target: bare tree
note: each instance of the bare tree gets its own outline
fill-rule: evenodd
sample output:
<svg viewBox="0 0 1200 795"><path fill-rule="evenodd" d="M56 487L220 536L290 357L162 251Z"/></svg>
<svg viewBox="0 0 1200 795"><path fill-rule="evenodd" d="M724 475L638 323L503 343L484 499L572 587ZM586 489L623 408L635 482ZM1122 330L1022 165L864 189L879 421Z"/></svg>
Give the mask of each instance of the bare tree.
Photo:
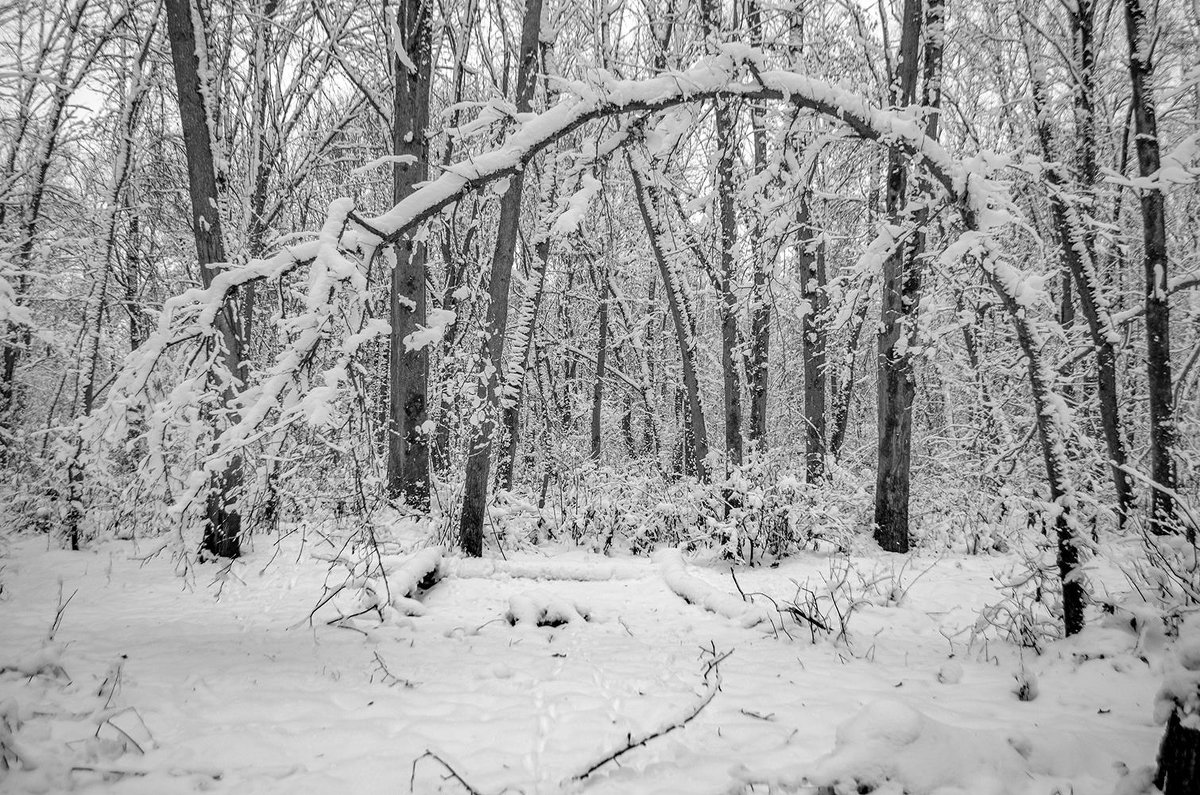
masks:
<svg viewBox="0 0 1200 795"><path fill-rule="evenodd" d="M875 536L883 550L907 553L909 545L909 497L910 493L912 408L915 397L913 364L908 345L920 282L915 270L917 251L910 257L905 250L898 250L885 261L882 284L882 316L878 338L878 455L874 514ZM922 0L905 0L902 15L902 31L897 70L892 87L892 103L898 105L912 105L916 98L922 23ZM909 186L908 167L899 152L894 149L889 152L886 199L887 211L894 223L907 203Z"/></svg>
<svg viewBox="0 0 1200 795"><path fill-rule="evenodd" d="M1152 184L1140 189L1143 229L1147 356L1150 432L1150 469L1154 485L1151 492L1150 523L1154 532L1165 533L1179 526L1174 495L1177 484L1174 456L1176 441L1172 371L1170 355L1170 324L1165 199L1161 185ZM1126 21L1139 173L1143 179L1153 180L1160 167L1158 131L1152 83L1154 66L1152 59L1154 34L1146 9L1141 0L1125 0ZM1195 528L1188 526L1189 539L1195 536Z"/></svg>
<svg viewBox="0 0 1200 795"><path fill-rule="evenodd" d="M467 452L466 473L458 542L468 555L482 555L482 530L486 510L492 447L496 424L494 413L498 405L499 383L508 313L510 285L521 216L522 180L519 173L510 183L502 198L489 279L488 304L485 321L485 341L481 355L483 369L478 397L485 410L472 432ZM536 82L542 0L527 0L522 27L514 103L518 113L527 113L532 109Z"/></svg>
<svg viewBox="0 0 1200 795"><path fill-rule="evenodd" d="M429 461L430 430L426 427L429 362L428 347L411 344L410 336L427 324L426 244L410 234L396 244L390 291L389 380L389 411L387 469L389 497L402 498L410 508L427 512L430 502ZM432 18L429 0L397 0L392 63L394 90L392 118L393 200L397 203L411 193L414 185L426 181L429 173L429 148L426 130L429 122L432 61Z"/></svg>
<svg viewBox="0 0 1200 795"><path fill-rule="evenodd" d="M168 27L188 172L188 184L194 236L201 283L208 288L227 262L222 230L220 204L213 158L212 130L205 98L210 89L201 79L208 79L208 58L203 37L204 31L195 29L193 20L204 18L193 4L196 0L166 0ZM237 502L240 496L243 478L241 456L233 456L224 470L213 477L207 496L203 547L219 557L238 557L240 553L241 518ZM215 336L209 343L216 346L214 378L222 385L222 415L213 420L235 423L238 415L237 398L245 375L242 358L243 340L237 304L231 299L224 302L214 321Z"/></svg>

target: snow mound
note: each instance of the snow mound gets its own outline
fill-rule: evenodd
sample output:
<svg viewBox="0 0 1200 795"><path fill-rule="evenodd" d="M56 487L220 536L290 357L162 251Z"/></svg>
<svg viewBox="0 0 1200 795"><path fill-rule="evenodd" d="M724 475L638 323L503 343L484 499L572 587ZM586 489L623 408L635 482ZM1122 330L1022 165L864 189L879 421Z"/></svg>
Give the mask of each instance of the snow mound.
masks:
<svg viewBox="0 0 1200 795"><path fill-rule="evenodd" d="M685 601L732 620L748 628L771 620L765 608L745 601L740 598L719 590L688 573L681 552L676 548L668 548L655 552L654 559L665 582L670 589Z"/></svg>
<svg viewBox="0 0 1200 795"><path fill-rule="evenodd" d="M44 675L53 678L67 677L60 661L63 647L56 643L48 643L33 651L8 656L0 655L0 675L11 672L16 673L24 677L32 677Z"/></svg>
<svg viewBox="0 0 1200 795"><path fill-rule="evenodd" d="M543 561L513 561L471 558L447 561L447 574L464 579L483 579L497 577L505 577L540 580L564 580L586 582L641 579L646 574L641 567L610 562L587 561L582 562L547 560Z"/></svg>
<svg viewBox="0 0 1200 795"><path fill-rule="evenodd" d="M974 730L944 724L930 718L908 705L894 700L883 700L870 703L837 729L835 751L817 763L807 777L811 783L836 791L902 791L908 795L1013 795L1023 792L1031 772L1029 762L1019 749L1029 749L1028 742L1020 738L1009 738L996 731Z"/></svg>
<svg viewBox="0 0 1200 795"><path fill-rule="evenodd" d="M423 615L425 611L424 605L418 600L419 596L432 587L444 576L442 550L441 546L433 546L406 556L380 555L380 568L368 575L358 577L351 584L361 590L357 612L378 609L383 613L391 609L405 615Z"/></svg>
<svg viewBox="0 0 1200 795"><path fill-rule="evenodd" d="M535 591L512 596L509 600L509 608L505 617L509 624L514 625L549 627L556 627L574 623L582 623L588 621L589 611L585 608L559 597L541 592Z"/></svg>
<svg viewBox="0 0 1200 795"><path fill-rule="evenodd" d="M1173 712L1178 710L1182 726L1193 731L1200 730L1200 631L1186 624L1180 633L1180 640L1175 651L1174 660L1170 663L1155 701L1154 719L1161 724L1167 722Z"/></svg>

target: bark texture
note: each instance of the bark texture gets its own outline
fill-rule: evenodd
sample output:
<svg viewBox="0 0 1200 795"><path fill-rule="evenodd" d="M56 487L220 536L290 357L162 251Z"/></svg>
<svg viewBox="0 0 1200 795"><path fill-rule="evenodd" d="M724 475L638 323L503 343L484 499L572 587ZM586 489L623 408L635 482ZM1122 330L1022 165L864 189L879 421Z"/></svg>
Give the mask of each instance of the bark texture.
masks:
<svg viewBox="0 0 1200 795"><path fill-rule="evenodd" d="M165 5L188 171L192 221L201 283L207 289L226 261L208 115L202 92L209 89L201 83L200 59L205 57L202 38L198 40L192 21L201 15L192 7L192 0L167 0ZM237 557L240 553L241 518L236 504L242 489L242 463L240 455L234 455L223 471L213 476L206 501L206 517L202 542L204 549L220 557ZM214 322L216 334L213 344L218 346L215 377L221 382L224 418L214 418L218 422L237 422L237 400L243 375L241 330L235 302L232 298L224 303Z"/></svg>
<svg viewBox="0 0 1200 795"><path fill-rule="evenodd" d="M507 323L512 272L521 215L522 177L518 173L511 181L501 199L496 242L491 263L488 306L485 319L485 340L481 354L483 369L478 395L483 415L475 427L467 451L463 504L460 520L459 541L463 551L472 556L482 556L483 521L485 517L492 445L496 424L494 413L498 405L499 378L503 364L503 349ZM520 114L531 111L535 87L542 0L527 0L523 21L515 96L515 107Z"/></svg>
<svg viewBox="0 0 1200 795"><path fill-rule="evenodd" d="M1150 469L1156 487L1151 489L1150 512L1151 529L1165 534L1180 525L1173 494L1177 486L1174 452L1176 444L1169 323L1168 263L1166 241L1164 193L1159 187L1140 191L1143 228L1147 355L1150 425ZM1141 0L1126 0L1125 9L1130 56L1129 60L1139 173L1142 178L1152 177L1161 166L1153 89L1152 36L1146 9ZM1194 536L1195 528L1189 528L1189 537Z"/></svg>
<svg viewBox="0 0 1200 795"><path fill-rule="evenodd" d="M912 411L915 392L911 358L907 349L910 315L914 310L920 282L910 278L910 259L902 248L886 259L883 270L881 323L878 338L877 449L878 455L874 515L875 539L885 551L907 552L909 547L909 509ZM902 21L902 35L893 95L894 105L911 105L915 100L922 19L920 0L905 0ZM886 193L886 211L894 224L898 219L908 196L908 168L901 152L894 147L889 151Z"/></svg>
<svg viewBox="0 0 1200 795"><path fill-rule="evenodd" d="M430 436L426 427L429 359L428 346L410 350L404 339L427 324L426 246L409 234L395 244L395 265L391 275L390 308L387 488L389 498L403 500L408 507L424 513L430 506L429 458ZM429 171L427 135L432 56L431 8L428 0L400 0L395 10L397 24L394 32L412 64L406 64L398 55L393 58L394 87L393 106L393 155L413 159L393 166L393 200L398 203L412 192L414 185L427 180Z"/></svg>

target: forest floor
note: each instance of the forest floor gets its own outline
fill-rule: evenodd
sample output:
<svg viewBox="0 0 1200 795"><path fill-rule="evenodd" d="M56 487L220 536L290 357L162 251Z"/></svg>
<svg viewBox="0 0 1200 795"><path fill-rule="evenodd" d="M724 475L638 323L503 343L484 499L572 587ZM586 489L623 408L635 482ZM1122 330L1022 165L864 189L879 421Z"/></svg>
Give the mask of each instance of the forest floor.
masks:
<svg viewBox="0 0 1200 795"><path fill-rule="evenodd" d="M1017 561L1009 555L918 554L905 565L903 556L806 553L771 567L738 568L688 560L692 592L770 594L780 604L797 598L797 583L844 598L820 602L836 632L818 637L792 618L752 623L690 605L666 584L663 558L603 556L568 547L512 553L494 566L446 559L444 579L421 596L425 615L381 619L375 612L338 622L333 600L309 617L327 589L343 577L325 561L338 544L311 531L259 539L232 567L200 564L181 577L170 555L145 542L111 541L74 554L25 535L0 545L0 791L359 793L448 792L517 792L672 793L816 792L836 780L882 783L879 793L1063 793L1112 795L1123 770L1152 764L1161 730L1152 719L1163 654L1161 637L1132 631L1128 615L1102 621L1097 611L1083 636L1049 644L1039 656L976 626L982 609L1003 601L997 579ZM510 624L504 616L555 605L587 616L556 627ZM1018 676L1035 692L1032 701L1017 698ZM836 611L853 607L843 638ZM1093 589L1103 591L1104 572L1092 571ZM645 743L579 776L643 738ZM1107 584L1119 588L1120 574L1108 571Z"/></svg>

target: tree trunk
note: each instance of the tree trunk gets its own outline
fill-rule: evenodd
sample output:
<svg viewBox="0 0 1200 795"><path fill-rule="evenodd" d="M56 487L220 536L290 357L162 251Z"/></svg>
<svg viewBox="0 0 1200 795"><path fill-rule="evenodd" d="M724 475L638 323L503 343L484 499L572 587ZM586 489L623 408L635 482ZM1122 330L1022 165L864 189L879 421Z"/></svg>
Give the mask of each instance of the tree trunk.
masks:
<svg viewBox="0 0 1200 795"><path fill-rule="evenodd" d="M408 234L395 245L395 265L391 274L390 307L387 490L389 498L400 499L411 509L427 513L430 503L429 460L429 433L426 427L429 357L427 345L411 350L405 343L406 338L427 324L426 245ZM394 93L393 100L393 155L414 159L393 165L393 199L397 204L411 193L415 184L426 181L429 173L427 135L432 59L431 9L427 0L402 0L396 4L395 53L407 53L407 57L393 56Z"/></svg>
<svg viewBox="0 0 1200 795"><path fill-rule="evenodd" d="M735 251L737 243L737 230L734 199L733 163L737 121L735 107L727 100L717 99L715 103L715 134L718 153L716 180L718 225L719 273L718 290L721 320L725 434L726 455L730 464L740 466L743 460L741 382L737 367L739 356L739 334L737 312L737 297L732 286L736 273ZM706 34L713 37L718 28L718 11L714 0L701 0L702 17Z"/></svg>
<svg viewBox="0 0 1200 795"><path fill-rule="evenodd" d="M656 200L656 188L645 183L639 167L630 155L630 167L635 189L635 199L644 224L666 293L680 354L686 406L684 426L685 450L690 450L696 473L700 480L708 481L708 443L703 410L700 398L695 352L694 323L686 294L678 276L668 259L663 244L663 232L660 220L661 208Z"/></svg>
<svg viewBox="0 0 1200 795"><path fill-rule="evenodd" d="M1200 730L1183 724L1180 715L1181 708L1177 706L1171 713L1159 750L1154 785L1165 795L1193 795L1200 790Z"/></svg>
<svg viewBox="0 0 1200 795"><path fill-rule="evenodd" d="M549 237L535 246L535 261L528 280L509 357L509 363L504 374L505 384L501 400L504 437L507 441L507 451L499 457L496 488L500 490L511 490L516 458L519 445L519 419L523 397L525 376L532 347L534 327L544 292L549 253Z"/></svg>
<svg viewBox="0 0 1200 795"><path fill-rule="evenodd" d="M804 370L804 410L806 437L805 453L807 482L816 483L823 479L825 471L826 445L826 339L823 314L827 305L824 242L816 242L812 223L809 192L806 185L800 204L797 258L801 290L806 304L802 323L801 352Z"/></svg>
<svg viewBox="0 0 1200 795"><path fill-rule="evenodd" d="M919 288L919 282L912 279L915 262L902 247L886 259L883 270L881 326L878 336L878 456L874 519L876 540L885 551L907 552L909 547L909 509L912 408L915 397L915 384L907 344L911 330L909 322L916 308L914 288ZM910 105L914 102L918 70L918 51L922 27L921 0L905 0L898 70L893 88L893 103L899 105ZM896 223L908 197L908 169L899 150L893 147L889 153L886 204L891 222Z"/></svg>
<svg viewBox="0 0 1200 795"><path fill-rule="evenodd" d="M501 198L496 243L492 259L489 283L489 300L484 327L486 336L481 355L484 370L479 392L482 415L477 421L467 452L466 473L459 533L460 545L468 555L481 556L483 532L490 468L490 458L496 423L493 415L498 404L499 376L503 362L503 347L507 324L511 276L521 214L522 174L511 179L507 191ZM527 0L521 38L515 104L518 113L528 113L532 108L536 74L542 0Z"/></svg>
<svg viewBox="0 0 1200 795"><path fill-rule="evenodd" d="M1147 354L1150 420L1150 468L1155 487L1151 488L1150 525L1155 532L1166 533L1179 526L1173 493L1177 486L1174 453L1176 438L1173 403L1169 324L1168 263L1166 244L1164 192L1158 187L1140 190L1143 228ZM1152 84L1152 37L1145 7L1140 0L1125 0L1126 17L1139 173L1143 179L1151 178L1161 166ZM1196 530L1188 528L1189 539Z"/></svg>
<svg viewBox="0 0 1200 795"><path fill-rule="evenodd" d="M1050 502L1056 506L1055 527L1057 546L1057 562L1063 593L1064 627L1066 636L1076 634L1084 628L1085 591L1077 570L1080 563L1079 536L1073 512L1077 499L1073 492L1068 471L1066 427L1057 402L1063 399L1053 391L1053 376L1042 363L1042 343L1020 305L990 270L987 275L1002 300L1016 327L1019 343L1026 357L1031 388L1035 401L1037 424L1050 492Z"/></svg>
<svg viewBox="0 0 1200 795"><path fill-rule="evenodd" d="M534 260L527 283L504 374L504 387L501 399L503 436L507 441L507 450L499 457L495 488L502 490L511 490L519 442L519 421L524 392L524 383L532 346L534 328L542 301L552 242L550 223L555 204L558 157L552 154L547 156L542 175L538 219L542 226L534 248Z"/></svg>
<svg viewBox="0 0 1200 795"><path fill-rule="evenodd" d="M593 389L592 404L590 453L592 460L598 463L601 455L601 424L608 341L609 291L608 287L609 277L607 266L603 264L600 269L599 280L598 336L594 385Z"/></svg>
<svg viewBox="0 0 1200 795"><path fill-rule="evenodd" d="M1077 201L1068 194L1080 193L1089 198L1093 192L1096 173L1094 131L1091 108L1091 2L1084 0L1079 4L1079 16L1071 15L1075 20L1080 78L1077 88L1077 157L1079 161L1079 186L1068 188L1067 179L1054 163L1052 131L1047 113L1044 81L1027 40L1026 51L1031 77L1031 92L1037 125L1036 130L1043 159L1047 164L1045 174L1052 218L1065 280L1063 287L1061 321L1065 328L1073 321L1074 310L1066 311L1070 301L1070 279L1075 283L1097 362L1097 390L1102 425L1117 502L1118 519L1122 524L1132 506L1133 496L1131 477L1122 469L1127 459L1121 428L1117 379L1117 348L1119 338L1112 321L1094 258L1094 238L1072 202Z"/></svg>
<svg viewBox="0 0 1200 795"><path fill-rule="evenodd" d="M188 171L193 228L202 285L207 288L226 261L222 232L209 123L201 90L201 60L207 60L193 27L193 0L166 0L168 26ZM242 464L240 456L234 455L223 472L213 476L207 496L203 548L220 557L238 557L241 521L237 505L242 485ZM231 299L224 304L214 320L220 350L217 357L218 369L213 376L223 384L222 400L226 422L237 422L237 398L244 375L241 357L242 341L234 303Z"/></svg>
<svg viewBox="0 0 1200 795"><path fill-rule="evenodd" d="M772 263L767 261L762 243L766 231L760 221L755 227L751 248L753 273L750 303L750 343L746 377L750 401L750 413L746 439L758 450L764 450L768 447L767 425L770 346L770 330L771 310L769 287ZM767 167L766 118L757 105L751 113L754 174L759 174ZM761 12L758 2L750 0L747 6L747 22L749 37L753 46L762 47L763 32Z"/></svg>

